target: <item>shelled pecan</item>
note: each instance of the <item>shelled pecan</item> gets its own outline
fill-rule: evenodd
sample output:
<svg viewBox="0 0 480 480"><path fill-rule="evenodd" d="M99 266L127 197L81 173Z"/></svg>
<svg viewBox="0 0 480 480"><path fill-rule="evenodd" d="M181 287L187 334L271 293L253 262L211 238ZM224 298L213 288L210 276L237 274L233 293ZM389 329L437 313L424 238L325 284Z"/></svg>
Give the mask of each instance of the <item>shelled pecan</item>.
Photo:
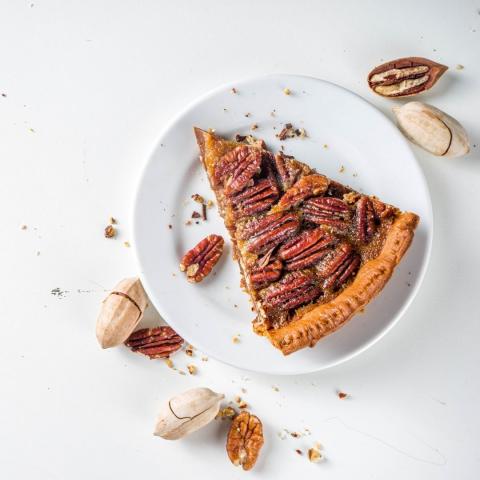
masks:
<svg viewBox="0 0 480 480"><path fill-rule="evenodd" d="M138 330L131 334L129 338L125 341L125 345L130 348L133 352L137 352L147 356L151 359L161 358L165 358L176 351L180 349L184 341L170 326L159 326L152 328L146 328Z"/></svg>
<svg viewBox="0 0 480 480"><path fill-rule="evenodd" d="M302 171L301 167L295 163L294 157L286 155L281 152L276 154L274 158L275 167L283 190L289 189L298 179Z"/></svg>
<svg viewBox="0 0 480 480"><path fill-rule="evenodd" d="M371 89L377 94L388 97L402 97L409 96L424 92L432 87L448 68L447 66L439 64L425 58L417 57L402 58L385 63L373 69L368 76L368 82Z"/></svg>
<svg viewBox="0 0 480 480"><path fill-rule="evenodd" d="M265 265L256 266L251 270L250 275L250 280L253 286L253 287L257 289L268 285L276 281L280 278L282 272L283 266L281 260L277 259Z"/></svg>
<svg viewBox="0 0 480 480"><path fill-rule="evenodd" d="M326 176L315 174L311 174L303 177L285 192L278 203L278 207L284 210L286 210L292 207L297 206L306 199L313 196L323 195L327 190L329 182Z"/></svg>
<svg viewBox="0 0 480 480"><path fill-rule="evenodd" d="M357 234L360 241L365 244L369 242L373 237L375 233L376 229L376 222L375 211L373 207L372 202L369 197L364 196L356 203L356 222Z"/></svg>
<svg viewBox="0 0 480 480"><path fill-rule="evenodd" d="M324 288L326 289L339 287L348 280L353 273L357 270L360 264L360 257L349 243L344 242L337 247L330 258L327 261L319 270L320 274L324 279Z"/></svg>
<svg viewBox="0 0 480 480"><path fill-rule="evenodd" d="M328 225L341 230L345 229L350 216L350 212L348 206L340 199L332 197L318 197L306 200L302 206L302 210L304 215L304 219L312 223L319 225Z"/></svg>
<svg viewBox="0 0 480 480"><path fill-rule="evenodd" d="M286 262L285 268L290 271L302 269L311 266L318 262L328 254L331 248L336 242L336 238L328 234L322 228L314 228L316 229L306 230L297 235L281 246L278 252L278 256Z"/></svg>
<svg viewBox="0 0 480 480"><path fill-rule="evenodd" d="M262 212L270 208L277 199L279 195L278 188L274 179L270 178L261 179L251 186L248 186L242 191L231 198L232 205L235 205L240 215L244 216Z"/></svg>
<svg viewBox="0 0 480 480"><path fill-rule="evenodd" d="M222 237L218 235L213 234L208 236L201 241L193 248L186 253L182 259L179 267L182 272L186 272L187 280L193 283L197 283L201 281L207 276L218 261L223 251L224 241Z"/></svg>

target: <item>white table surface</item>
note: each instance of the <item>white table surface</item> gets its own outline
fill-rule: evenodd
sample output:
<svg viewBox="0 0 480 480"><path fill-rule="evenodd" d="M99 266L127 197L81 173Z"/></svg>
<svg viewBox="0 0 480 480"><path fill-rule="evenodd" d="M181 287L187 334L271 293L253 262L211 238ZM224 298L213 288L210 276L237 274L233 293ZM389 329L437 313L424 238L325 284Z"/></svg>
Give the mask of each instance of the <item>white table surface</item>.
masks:
<svg viewBox="0 0 480 480"><path fill-rule="evenodd" d="M11 479L244 478L248 478L411 479L478 479L480 466L480 346L479 282L480 112L480 3L473 1L333 2L293 1L87 1L5 0L0 3L0 91L1 171L0 300L0 478ZM162 128L175 113L205 91L224 82L268 72L302 73L330 80L357 92L389 115L392 102L370 94L364 78L370 69L383 61L407 55L425 56L450 66L449 72L423 100L444 109L464 123L474 145L470 156L456 160L439 159L414 149L428 181L434 206L435 226L432 261L419 294L396 328L370 350L350 362L320 373L295 377L272 377L235 370L210 359L207 363L178 353L174 363L183 370L190 361L198 366L198 376L183 376L158 361L149 361L122 348L102 351L95 342L94 327L100 302L119 279L137 274L132 250L122 244L131 238L130 208L139 173ZM217 421L183 441L170 442L151 436L156 412L163 399L192 386L209 386L231 398L240 394L263 421L267 440L256 468L247 474L232 467L224 450L227 423ZM317 440L323 445L326 462L316 465L294 452L297 447L305 452ZM119 220L119 238L103 239L103 230L111 214ZM281 440L277 434L284 428L294 432L309 428L311 435ZM352 395L346 400L337 399L337 388ZM149 312L147 321L155 322L155 312Z"/></svg>

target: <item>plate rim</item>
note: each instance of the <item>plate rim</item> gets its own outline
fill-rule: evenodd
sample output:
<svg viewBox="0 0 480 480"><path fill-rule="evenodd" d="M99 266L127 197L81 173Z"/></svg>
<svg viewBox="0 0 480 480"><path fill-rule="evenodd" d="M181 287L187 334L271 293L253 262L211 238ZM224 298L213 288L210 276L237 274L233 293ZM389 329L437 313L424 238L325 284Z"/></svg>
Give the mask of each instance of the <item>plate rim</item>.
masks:
<svg viewBox="0 0 480 480"><path fill-rule="evenodd" d="M149 299L165 322L169 324L161 306L154 301L153 288L145 277L139 257L137 237L136 214L138 207L141 187L147 174L147 169L155 154L159 149L162 143L162 139L177 121L198 105L226 89L237 88L243 84L275 77L279 78L292 77L299 79L306 79L330 85L363 102L389 125L392 131L409 150L414 161L413 164L426 194L428 219L430 227L426 229L427 236L426 249L416 284L410 292L402 306L388 324L364 344L354 349L349 353L323 365L296 371L284 371L280 368L273 371L263 368L254 369L238 365L211 353L202 342L194 342L199 350L218 361L235 368L256 373L282 376L305 375L329 369L349 361L361 354L373 346L389 333L396 326L416 297L424 281L430 262L433 243L434 227L433 205L429 187L425 175L417 158L408 141L401 133L387 115L362 96L342 86L330 81L309 75L286 73L266 73L264 74L245 77L238 80L225 82L207 91L188 103L175 114L171 118L160 131L154 144L146 158L138 175L130 214L135 262L140 279Z"/></svg>

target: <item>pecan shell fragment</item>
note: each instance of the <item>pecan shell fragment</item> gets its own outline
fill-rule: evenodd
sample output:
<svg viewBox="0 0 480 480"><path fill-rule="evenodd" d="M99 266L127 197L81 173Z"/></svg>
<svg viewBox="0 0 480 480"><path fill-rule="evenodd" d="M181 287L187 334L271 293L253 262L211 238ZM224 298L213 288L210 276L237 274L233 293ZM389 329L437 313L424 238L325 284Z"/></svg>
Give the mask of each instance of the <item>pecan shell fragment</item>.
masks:
<svg viewBox="0 0 480 480"><path fill-rule="evenodd" d="M212 234L202 240L193 248L185 254L180 263L179 267L182 272L186 272L187 280L193 283L197 283L203 280L211 271L219 259L222 253L224 244L224 239L218 235Z"/></svg>
<svg viewBox="0 0 480 480"><path fill-rule="evenodd" d="M228 434L226 448L229 458L235 466L242 466L243 470L249 470L253 468L257 460L264 441L262 424L258 417L251 415L248 411L244 411L235 417L232 423Z"/></svg>
<svg viewBox="0 0 480 480"><path fill-rule="evenodd" d="M170 326L159 326L152 328L146 328L138 330L131 334L129 338L126 340L125 345L130 348L133 352L137 352L147 356L151 359L161 358L165 358L176 351L180 349L184 341Z"/></svg>
<svg viewBox="0 0 480 480"><path fill-rule="evenodd" d="M368 76L368 82L371 89L377 94L388 97L402 97L409 96L424 92L432 87L448 68L447 66L439 64L425 58L417 57L402 58L385 63L373 69Z"/></svg>

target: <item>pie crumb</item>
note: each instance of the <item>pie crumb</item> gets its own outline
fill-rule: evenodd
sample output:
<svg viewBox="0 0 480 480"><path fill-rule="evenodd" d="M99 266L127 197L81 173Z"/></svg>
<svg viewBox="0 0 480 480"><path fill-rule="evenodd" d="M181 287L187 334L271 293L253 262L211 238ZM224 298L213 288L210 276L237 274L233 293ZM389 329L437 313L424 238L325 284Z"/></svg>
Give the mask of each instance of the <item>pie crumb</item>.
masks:
<svg viewBox="0 0 480 480"><path fill-rule="evenodd" d="M461 64L457 64L456 66L456 70L463 70L465 67Z"/></svg>
<svg viewBox="0 0 480 480"><path fill-rule="evenodd" d="M340 391L338 391L337 394L339 399L344 399L348 397L349 395L347 393Z"/></svg>
<svg viewBox="0 0 480 480"><path fill-rule="evenodd" d="M323 460L323 456L321 452L317 448L313 447L308 450L308 457L309 461L313 463L317 463Z"/></svg>
<svg viewBox="0 0 480 480"><path fill-rule="evenodd" d="M117 224L117 220L113 217L110 217L108 223L112 225Z"/></svg>
<svg viewBox="0 0 480 480"><path fill-rule="evenodd" d="M191 358L194 354L194 351L193 353L194 347L192 345L188 345L185 350L186 355L190 356Z"/></svg>
<svg viewBox="0 0 480 480"><path fill-rule="evenodd" d="M123 243L126 248L130 248L131 246L130 242L128 241L124 241Z"/></svg>
<svg viewBox="0 0 480 480"><path fill-rule="evenodd" d="M255 123L251 125L250 129L252 130L256 130L258 129L258 125L259 124Z"/></svg>
<svg viewBox="0 0 480 480"><path fill-rule="evenodd" d="M344 173L345 169L344 165L341 165L340 170L339 168L339 173Z"/></svg>
<svg viewBox="0 0 480 480"><path fill-rule="evenodd" d="M105 227L104 234L105 238L114 238L116 235L116 229L111 225L107 225L109 226Z"/></svg>
<svg viewBox="0 0 480 480"><path fill-rule="evenodd" d="M237 94L237 92L236 88L232 87L234 88L231 88L231 93L233 94Z"/></svg>
<svg viewBox="0 0 480 480"><path fill-rule="evenodd" d="M166 358L165 360L165 364L170 368L174 368L174 365L171 359L170 358Z"/></svg>
<svg viewBox="0 0 480 480"><path fill-rule="evenodd" d="M283 91L284 94L288 96L291 95L291 90L288 88L284 88Z"/></svg>
<svg viewBox="0 0 480 480"><path fill-rule="evenodd" d="M204 356L202 356L201 359L201 361L207 362L208 361L208 357Z"/></svg>
<svg viewBox="0 0 480 480"><path fill-rule="evenodd" d="M240 343L240 339L238 335L236 335L232 337L232 341L235 345L236 344Z"/></svg>
<svg viewBox="0 0 480 480"><path fill-rule="evenodd" d="M28 226L24 224L24 225L21 226L21 230L27 230Z"/></svg>
<svg viewBox="0 0 480 480"><path fill-rule="evenodd" d="M295 449L295 452L299 455L303 455L303 452L299 449Z"/></svg>
<svg viewBox="0 0 480 480"><path fill-rule="evenodd" d="M191 364L190 364L186 366L190 375L195 375L197 372L197 367L195 365Z"/></svg>

